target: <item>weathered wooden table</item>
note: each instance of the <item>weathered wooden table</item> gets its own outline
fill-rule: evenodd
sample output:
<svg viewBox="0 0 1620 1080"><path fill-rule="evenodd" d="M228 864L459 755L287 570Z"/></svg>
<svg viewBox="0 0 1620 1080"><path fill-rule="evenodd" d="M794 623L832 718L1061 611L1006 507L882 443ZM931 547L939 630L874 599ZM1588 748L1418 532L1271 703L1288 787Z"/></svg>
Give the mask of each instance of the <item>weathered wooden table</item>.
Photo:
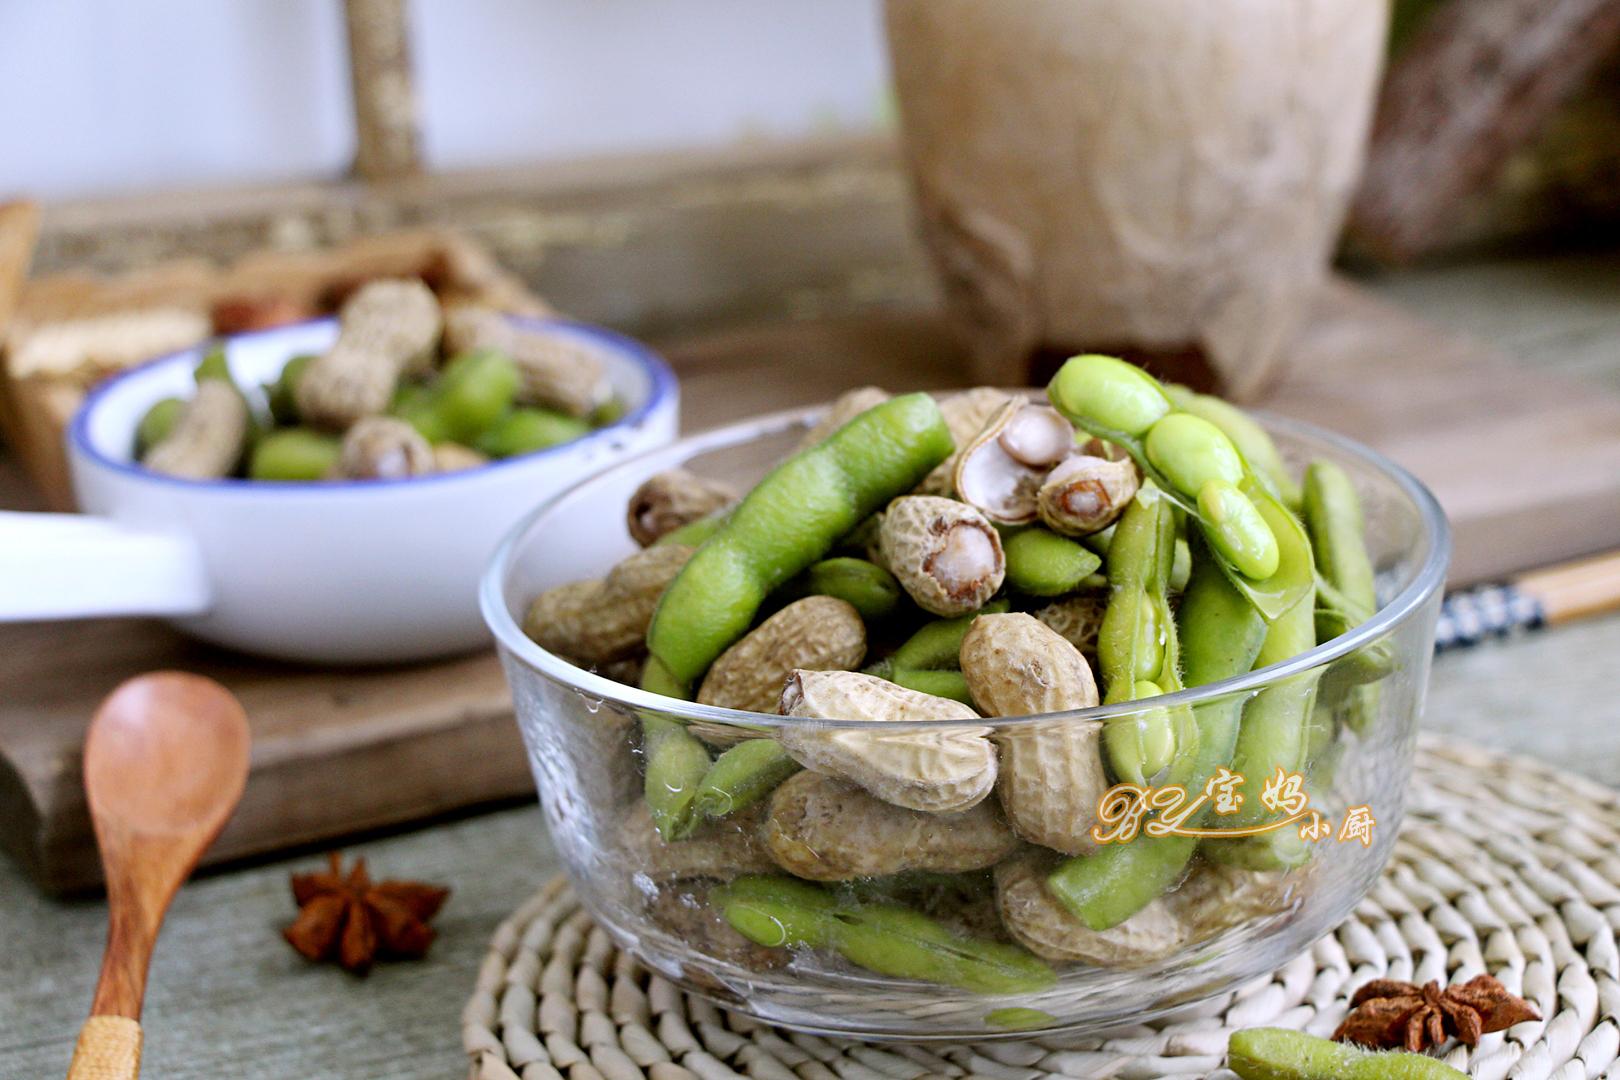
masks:
<svg viewBox="0 0 1620 1080"><path fill-rule="evenodd" d="M451 883L457 891L438 921L440 939L426 962L381 966L364 982L302 961L280 940L278 931L294 914L286 883L288 869L315 865L319 854L212 874L187 886L176 901L156 957L146 1007L147 1075L173 1080L238 1076L445 1079L465 1075L457 1022L489 935L499 921L558 869L537 808L522 807L455 821L363 845L376 874ZM1620 783L1620 698L1612 691L1620 645L1620 617L1612 616L1438 659L1425 727L1529 754L1610 783ZM1390 277L1373 285L1432 318L1481 336L1528 364L1566 371L1620 388L1620 255L1466 266ZM94 982L104 933L104 907L97 901L61 903L42 898L11 863L0 861L0 1078L62 1076Z"/></svg>

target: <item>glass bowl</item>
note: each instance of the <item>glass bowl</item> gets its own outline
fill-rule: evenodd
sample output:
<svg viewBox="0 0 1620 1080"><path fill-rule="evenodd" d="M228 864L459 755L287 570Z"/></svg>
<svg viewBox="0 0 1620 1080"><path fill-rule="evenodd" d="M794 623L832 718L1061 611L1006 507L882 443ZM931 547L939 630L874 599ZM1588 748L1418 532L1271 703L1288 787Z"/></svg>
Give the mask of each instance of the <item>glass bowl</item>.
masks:
<svg viewBox="0 0 1620 1080"><path fill-rule="evenodd" d="M815 412L776 414L699 435L618 465L548 501L514 529L496 555L482 585L482 610L496 637L552 838L579 897L601 926L652 970L727 1007L798 1030L881 1039L986 1038L1028 1032L1095 1028L1164 1015L1275 970L1337 924L1361 899L1384 867L1401 821L1449 551L1448 525L1435 499L1409 473L1364 447L1309 425L1262 416L1290 464L1330 458L1349 472L1363 499L1381 606L1371 621L1284 663L1151 702L1155 708L1186 706L1200 724L1238 721L1257 694L1318 689L1302 768L1186 793L1214 812L1223 789L1266 807L1264 824L1288 823L1253 837L1134 836L1111 845L1180 845L1168 862L1172 887L1152 908L1161 931L1111 931L1102 962L1054 962L1054 977L977 989L876 973L830 948L765 948L736 934L711 904L711 888L740 874L776 871L759 838L762 809L717 821L692 838L667 845L656 837L643 802L638 728L644 718L672 720L717 746L744 737L871 729L987 735L996 745L1040 727L1090 735L1143 716L1142 704L941 725L814 721L714 708L651 694L583 669L529 641L520 628L527 605L544 588L600 575L634 549L624 511L633 490L652 473L680 466L745 488L791 451ZM995 874L888 876L840 888L840 905L912 905L949 929L982 936L998 933L996 886L1044 934L1052 906L1042 872L1062 857L1028 847ZM855 821L829 835L831 845L877 845L874 834ZM1111 827L1128 824L1131 792L1117 789ZM1207 811L1201 827L1220 830L1245 817ZM1130 882L1103 882L1102 894L1129 891ZM1342 722L1350 698L1360 698L1353 724ZM905 939L905 949L933 949L926 941Z"/></svg>

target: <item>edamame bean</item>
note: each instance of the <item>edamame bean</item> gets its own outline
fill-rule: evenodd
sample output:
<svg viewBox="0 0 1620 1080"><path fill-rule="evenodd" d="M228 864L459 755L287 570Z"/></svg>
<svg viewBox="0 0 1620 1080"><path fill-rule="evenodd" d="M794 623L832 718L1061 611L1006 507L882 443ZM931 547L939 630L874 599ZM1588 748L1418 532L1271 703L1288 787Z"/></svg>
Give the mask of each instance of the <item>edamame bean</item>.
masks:
<svg viewBox="0 0 1620 1080"><path fill-rule="evenodd" d="M489 350L477 350L457 356L445 368L427 401L435 422L444 433L444 437L430 441L452 441L472 445L511 408L522 379L515 364L503 354Z"/></svg>
<svg viewBox="0 0 1620 1080"><path fill-rule="evenodd" d="M1134 716L1112 719L1105 723L1103 737L1110 764L1116 777L1123 782L1141 785L1150 784L1155 777L1169 766L1176 753L1177 743L1168 710L1148 709ZM1133 698L1138 701L1159 696L1165 692L1154 683L1144 680L1138 682L1133 689Z"/></svg>
<svg viewBox="0 0 1620 1080"><path fill-rule="evenodd" d="M1176 408L1207 420L1221 429L1233 443L1249 467L1268 481L1286 506L1292 509L1299 507L1301 500L1300 486L1294 479L1268 433L1243 410L1217 397L1197 393L1182 385L1167 385L1164 389Z"/></svg>
<svg viewBox="0 0 1620 1080"><path fill-rule="evenodd" d="M1232 442L1214 425L1191 414L1177 412L1165 416L1149 429L1143 446L1149 460L1180 492L1196 494L1210 481L1220 481L1235 489L1244 477L1244 465Z"/></svg>
<svg viewBox="0 0 1620 1080"><path fill-rule="evenodd" d="M586 421L552 410L526 407L512 410L492 424L475 442L474 447L491 458L506 458L534 452L575 440L591 430Z"/></svg>
<svg viewBox="0 0 1620 1080"><path fill-rule="evenodd" d="M748 739L731 747L719 756L708 769L698 788L693 813L710 819L721 818L754 804L799 770L800 766L772 738Z"/></svg>
<svg viewBox="0 0 1620 1080"><path fill-rule="evenodd" d="M897 579L886 569L868 560L850 557L834 557L815 563L800 575L788 582L778 594L779 598L789 602L810 595L832 596L850 603L868 623L883 619L894 613L901 601L903 591Z"/></svg>
<svg viewBox="0 0 1620 1080"><path fill-rule="evenodd" d="M883 975L933 982L991 994L1031 992L1051 986L1057 977L1050 967L1020 947L973 939L954 932L918 912L894 904L842 902L832 894L791 878L749 874L711 891L710 897L729 924L756 943L770 947L832 948L851 963Z"/></svg>
<svg viewBox="0 0 1620 1080"><path fill-rule="evenodd" d="M1045 597L1060 596L1074 591L1103 564L1101 558L1079 543L1042 527L1034 526L1015 532L1004 540L1005 580L1015 589L1028 595Z"/></svg>
<svg viewBox="0 0 1620 1080"><path fill-rule="evenodd" d="M1293 1030L1278 1028L1255 1028L1235 1032L1229 1037L1227 1066L1243 1080L1468 1080L1466 1075L1434 1057L1408 1052L1374 1052Z"/></svg>
<svg viewBox="0 0 1620 1080"><path fill-rule="evenodd" d="M1055 407L1079 426L1098 436L1111 439L1116 435L1140 437L1171 410L1171 403L1157 381L1138 368L1116 358L1092 354L1073 357L1064 364L1048 386L1048 396Z"/></svg>
<svg viewBox="0 0 1620 1080"><path fill-rule="evenodd" d="M918 393L894 398L856 417L828 439L786 460L768 475L735 507L724 524L697 552L663 595L648 632L648 671L665 685L689 694L691 686L721 652L747 631L763 600L781 584L821 558L858 523L893 498L910 490L953 450L952 438L932 397Z"/></svg>
<svg viewBox="0 0 1620 1080"><path fill-rule="evenodd" d="M323 480L333 475L342 453L342 440L338 437L306 428L294 427L273 430L262 437L254 447L249 460L248 473L250 479L267 481L306 482Z"/></svg>
<svg viewBox="0 0 1620 1080"><path fill-rule="evenodd" d="M1207 534L1211 543L1245 576L1258 580L1269 578L1276 572L1280 557L1277 541L1256 507L1234 484L1213 478L1198 491L1197 504L1200 516L1212 526Z"/></svg>
<svg viewBox="0 0 1620 1080"><path fill-rule="evenodd" d="M137 460L144 456L148 449L164 440L174 429L185 409L187 403L183 398L169 397L154 403L143 416L137 427L135 453Z"/></svg>
<svg viewBox="0 0 1620 1080"><path fill-rule="evenodd" d="M296 390L299 380L308 367L316 358L314 354L302 354L293 357L284 365L276 380L266 386L266 398L273 419L280 425L297 424L299 417L296 401Z"/></svg>
<svg viewBox="0 0 1620 1080"><path fill-rule="evenodd" d="M669 842L688 836L696 821L692 808L698 792L711 766L708 749L682 725L660 717L644 716L642 720L642 747L645 760L644 797L656 828L662 838Z"/></svg>

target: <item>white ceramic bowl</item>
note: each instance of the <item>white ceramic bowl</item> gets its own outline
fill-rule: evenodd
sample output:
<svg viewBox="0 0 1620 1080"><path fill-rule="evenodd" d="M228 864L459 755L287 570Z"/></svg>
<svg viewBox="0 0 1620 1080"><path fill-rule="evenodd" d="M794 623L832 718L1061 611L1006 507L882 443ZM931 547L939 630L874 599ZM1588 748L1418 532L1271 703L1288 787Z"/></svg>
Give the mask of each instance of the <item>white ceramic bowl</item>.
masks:
<svg viewBox="0 0 1620 1080"><path fill-rule="evenodd" d="M189 396L200 347L157 360L107 381L88 397L69 428L67 440L75 491L84 515L0 514L0 620L71 618L110 615L161 615L197 638L260 655L324 665L401 662L468 651L489 641L476 600L479 575L502 535L532 507L612 463L671 442L678 426L678 390L670 369L643 345L603 329L549 319L533 325L576 339L599 355L627 412L621 420L567 444L463 472L397 481L280 484L239 480L190 481L146 471L132 460L135 427L150 405L167 396ZM290 356L324 350L336 336L336 321L327 319L238 336L226 342L229 365L238 385L250 390L274 379Z"/></svg>

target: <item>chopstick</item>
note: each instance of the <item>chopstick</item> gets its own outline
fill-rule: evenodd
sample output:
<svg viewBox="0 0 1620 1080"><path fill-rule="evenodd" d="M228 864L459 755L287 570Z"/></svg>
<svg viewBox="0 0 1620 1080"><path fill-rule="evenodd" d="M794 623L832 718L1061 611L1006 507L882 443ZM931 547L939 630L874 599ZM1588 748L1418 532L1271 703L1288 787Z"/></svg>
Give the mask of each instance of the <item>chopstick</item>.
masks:
<svg viewBox="0 0 1620 1080"><path fill-rule="evenodd" d="M1620 610L1620 550L1524 573L1506 583L1482 586L1454 592L1445 597L1436 629L1436 652L1471 646L1488 639L1504 637L1519 631L1558 625L1599 614Z"/></svg>

